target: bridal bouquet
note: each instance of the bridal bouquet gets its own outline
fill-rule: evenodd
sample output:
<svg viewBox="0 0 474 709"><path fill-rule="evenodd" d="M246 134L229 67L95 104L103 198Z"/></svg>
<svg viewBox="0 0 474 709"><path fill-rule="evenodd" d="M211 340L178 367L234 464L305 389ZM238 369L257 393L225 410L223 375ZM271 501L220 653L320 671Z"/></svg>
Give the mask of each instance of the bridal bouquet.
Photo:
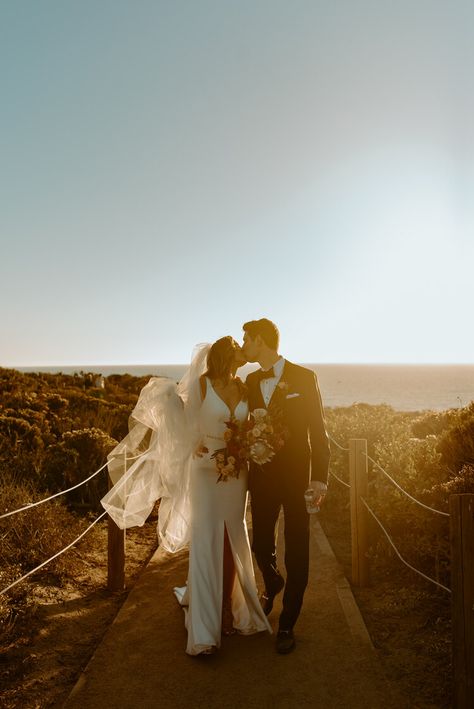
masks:
<svg viewBox="0 0 474 709"><path fill-rule="evenodd" d="M246 468L247 458L245 435L243 427L246 422L241 422L234 418L226 421L226 429L224 433L225 447L214 452L210 458L215 459L218 476L217 482L221 481L227 481L230 477L238 478L241 471Z"/></svg>
<svg viewBox="0 0 474 709"><path fill-rule="evenodd" d="M231 477L238 478L240 471L246 468L247 463L251 461L259 465L269 462L285 443L288 433L281 420L278 409L275 409L271 412L262 408L253 410L248 419L241 422L233 418L225 423L227 427L224 436L226 447L216 451L211 457L215 459L218 476L217 482L224 481Z"/></svg>

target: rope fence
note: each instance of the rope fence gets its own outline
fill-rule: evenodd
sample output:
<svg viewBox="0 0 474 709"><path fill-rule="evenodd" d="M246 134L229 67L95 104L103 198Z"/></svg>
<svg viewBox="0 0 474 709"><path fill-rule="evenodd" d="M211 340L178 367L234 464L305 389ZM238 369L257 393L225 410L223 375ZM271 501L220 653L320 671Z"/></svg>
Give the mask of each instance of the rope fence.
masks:
<svg viewBox="0 0 474 709"><path fill-rule="evenodd" d="M349 448L347 448L338 443L330 434L329 437L329 438L332 443L334 443L335 446L341 450L347 452L349 451Z"/></svg>
<svg viewBox="0 0 474 709"><path fill-rule="evenodd" d="M82 532L78 537L65 547L45 561L19 578L17 579L8 586L0 591L0 595L4 594L19 583L61 555L73 546L93 528L107 513L104 511L101 515L92 522L87 529Z"/></svg>
<svg viewBox="0 0 474 709"><path fill-rule="evenodd" d="M0 515L0 519L3 519L18 513L31 509L35 507L51 500L57 497L72 491L80 487L88 482L101 472L108 464L107 462L87 478L81 482L65 490L63 490L48 497L33 503L30 503L18 509Z"/></svg>
<svg viewBox="0 0 474 709"><path fill-rule="evenodd" d="M67 489L58 492L48 497L33 503L30 503L18 509L0 515L0 519L3 519L13 515L24 511L49 501L57 497L68 493L78 488L87 483L101 472L105 468L108 466L109 461L106 461L100 468L88 477L79 483ZM137 459L148 453L150 449L147 450L135 456L123 458L126 462Z"/></svg>
<svg viewBox="0 0 474 709"><path fill-rule="evenodd" d="M430 511L443 516L449 517L449 513L444 512L429 506L414 497L403 488L400 485L382 466L369 455L363 452L363 455L379 470L389 479L396 488L411 500L420 506ZM350 449L341 445L331 436L329 436L330 441L333 443L342 451L348 452ZM350 488L350 485L339 478L330 470L330 475L344 485Z"/></svg>
<svg viewBox="0 0 474 709"><path fill-rule="evenodd" d="M366 500L362 497L361 499L368 511L378 524L382 530L391 546L394 550L398 557L402 562L404 564L413 571L428 581L438 586L443 589L449 593L451 593L451 589L438 582L417 569L406 561L402 556L388 533L380 520L375 513L368 504Z"/></svg>
<svg viewBox="0 0 474 709"><path fill-rule="evenodd" d="M331 471L329 471L329 474L334 478L341 484L350 489L350 484L344 481L336 475Z"/></svg>
<svg viewBox="0 0 474 709"><path fill-rule="evenodd" d="M450 517L449 513L444 512L434 508L430 507L414 497L400 486L370 455L364 454L372 463L375 467L383 473L398 489L400 491L411 500L422 507L430 511L443 516Z"/></svg>
<svg viewBox="0 0 474 709"><path fill-rule="evenodd" d="M350 485L330 472L338 482L349 488L350 496L351 547L352 563L352 583L357 586L369 586L369 519L373 519L400 561L408 568L426 581L449 594L451 605L451 613L453 668L453 705L458 709L471 709L474 705L474 645L472 641L474 634L474 568L472 561L472 541L474 537L474 493L450 494L449 499L449 514L425 504L411 495L376 461L367 452L367 439L350 439L348 449L330 437L331 442L341 451L348 452ZM403 557L384 525L368 502L368 461L373 464L373 469L382 472L397 489L411 501L432 513L449 518L450 568L450 587L444 585L416 568Z"/></svg>
<svg viewBox="0 0 474 709"><path fill-rule="evenodd" d="M380 520L362 495L360 499L371 515L379 525L397 556L407 567L428 581L451 593L451 590L434 579L428 576L407 562L403 557ZM449 513L443 512L429 506L418 500L400 486L393 477L388 474L376 461L363 450L360 452L366 459L371 461L373 465L385 475L399 491L406 495L411 500L422 507L432 512L448 517L450 517ZM349 452L351 448L347 448L338 443L332 436L329 436L330 440L342 451ZM330 475L347 488L351 489L351 485L346 482L330 471Z"/></svg>
<svg viewBox="0 0 474 709"><path fill-rule="evenodd" d="M6 587L0 590L0 596L6 593L15 586L33 574L64 553L72 547L90 531L108 512L104 511L75 539L52 556L22 576L11 583ZM87 483L95 477L108 466L109 461L106 461L99 469L78 484L54 494L46 498L0 515L0 519L8 518L13 515L33 508L78 488ZM128 457L125 450L123 459L125 468L128 461L139 459L151 450L147 450L137 455Z"/></svg>

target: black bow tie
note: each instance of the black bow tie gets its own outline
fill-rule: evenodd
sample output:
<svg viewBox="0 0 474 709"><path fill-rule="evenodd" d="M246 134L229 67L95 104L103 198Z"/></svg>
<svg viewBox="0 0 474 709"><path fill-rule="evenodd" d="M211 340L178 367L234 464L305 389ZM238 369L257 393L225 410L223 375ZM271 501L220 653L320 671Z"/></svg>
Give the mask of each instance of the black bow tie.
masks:
<svg viewBox="0 0 474 709"><path fill-rule="evenodd" d="M275 376L273 367L268 370L264 371L263 370L259 370L259 374L260 380L276 377Z"/></svg>

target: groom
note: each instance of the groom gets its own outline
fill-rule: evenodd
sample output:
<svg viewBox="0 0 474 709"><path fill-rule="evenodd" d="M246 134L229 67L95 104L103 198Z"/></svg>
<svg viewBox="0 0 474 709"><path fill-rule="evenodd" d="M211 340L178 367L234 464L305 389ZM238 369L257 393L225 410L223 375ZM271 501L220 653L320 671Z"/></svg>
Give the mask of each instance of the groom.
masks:
<svg viewBox="0 0 474 709"><path fill-rule="evenodd" d="M263 608L267 615L271 612L275 596L285 587L276 643L276 651L282 655L291 652L295 646L293 628L300 612L308 579L309 555L309 517L305 507L304 491L311 486L314 491L313 505L321 503L327 490L327 481L330 452L319 390L314 372L286 360L278 354L279 334L278 327L267 318L244 323L243 353L248 362L258 362L262 368L247 376L249 409L265 408L280 418L288 433L285 443L269 462L260 465L251 462L249 484L251 499L253 534L253 551L264 579L265 591L262 597ZM276 556L276 535L278 518L282 506L284 515L286 583L277 567Z"/></svg>

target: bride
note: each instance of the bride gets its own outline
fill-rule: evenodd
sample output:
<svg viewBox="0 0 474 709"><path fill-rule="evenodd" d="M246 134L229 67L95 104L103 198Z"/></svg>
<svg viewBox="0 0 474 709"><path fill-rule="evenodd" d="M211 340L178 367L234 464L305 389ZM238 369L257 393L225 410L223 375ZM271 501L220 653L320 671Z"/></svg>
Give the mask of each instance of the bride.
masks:
<svg viewBox="0 0 474 709"><path fill-rule="evenodd" d="M225 446L224 433L228 419L246 420L248 413L245 386L236 375L237 369L246 362L239 345L228 335L211 344L196 347L190 367L178 385L168 379L155 377L143 388L130 420L130 432L108 456L110 476L115 485L102 500L102 504L121 529L142 525L159 498L158 534L161 546L171 552L179 551L189 544L189 564L187 586L175 589L175 594L185 611L188 636L186 652L191 655L210 654L220 647L221 636L234 633L250 634L271 629L258 598L245 518L247 495L247 469L241 470L238 477L228 477L219 481L214 454ZM125 459L132 463L127 471Z"/></svg>

